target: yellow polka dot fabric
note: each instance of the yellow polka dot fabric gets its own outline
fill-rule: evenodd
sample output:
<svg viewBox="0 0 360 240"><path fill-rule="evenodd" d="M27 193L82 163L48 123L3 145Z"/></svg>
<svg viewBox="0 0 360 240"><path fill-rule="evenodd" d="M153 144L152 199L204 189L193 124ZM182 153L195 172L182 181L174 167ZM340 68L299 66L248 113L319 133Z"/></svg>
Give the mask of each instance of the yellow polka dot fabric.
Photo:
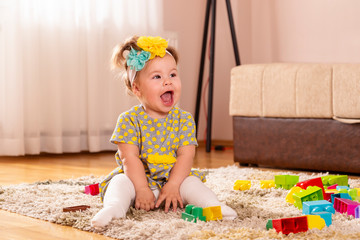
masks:
<svg viewBox="0 0 360 240"><path fill-rule="evenodd" d="M193 145L197 146L195 123L191 114L176 107L170 111L166 118L159 119L155 119L148 116L141 105L138 105L126 112L120 114L115 128L110 140L113 144L122 143L133 144L139 146L139 156L144 165L149 184L150 189L161 188L167 181L171 170L175 163L171 161L160 162L164 159L176 158L178 148L182 146ZM100 184L101 192L101 197L103 198L108 184L113 176L123 172L123 165L118 153L116 153L115 158L119 167L107 176L103 183ZM197 170L193 169L190 174L198 177L205 182L205 175ZM148 160L149 156L154 160L150 162ZM167 155L170 157L163 157Z"/></svg>

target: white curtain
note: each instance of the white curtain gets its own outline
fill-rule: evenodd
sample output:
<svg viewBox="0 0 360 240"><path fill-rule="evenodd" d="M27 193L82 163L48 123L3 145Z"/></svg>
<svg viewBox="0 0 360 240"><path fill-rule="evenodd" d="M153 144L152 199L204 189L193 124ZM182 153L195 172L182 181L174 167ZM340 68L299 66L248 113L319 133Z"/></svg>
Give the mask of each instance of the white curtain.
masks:
<svg viewBox="0 0 360 240"><path fill-rule="evenodd" d="M115 125L118 114L137 103L136 99L126 95L122 82L111 72L109 63L113 47L131 35L162 34L162 0L30 0L8 1L0 0L0 155L13 155L36 154L41 152L56 153L87 151L94 152L115 149L108 141Z"/></svg>

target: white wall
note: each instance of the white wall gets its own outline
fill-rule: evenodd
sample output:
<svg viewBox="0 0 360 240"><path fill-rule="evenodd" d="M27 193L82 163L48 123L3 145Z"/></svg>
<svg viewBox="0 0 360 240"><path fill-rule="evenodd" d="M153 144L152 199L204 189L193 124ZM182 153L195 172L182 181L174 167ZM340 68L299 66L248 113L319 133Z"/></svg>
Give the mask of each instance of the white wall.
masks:
<svg viewBox="0 0 360 240"><path fill-rule="evenodd" d="M239 50L242 64L255 63L279 62L360 62L360 0L243 0L237 1L231 0L238 39ZM194 113L195 109L196 93L198 77L206 0L164 0L164 20L165 30L178 32L179 40L178 48L181 62L180 68L183 85L183 95L180 105L184 109ZM223 140L232 140L232 121L229 115L229 106L230 70L235 64L230 32L228 22L225 1L217 1L217 12L214 93L212 139ZM206 122L202 113L198 137L203 140ZM207 79L208 68L206 68L204 80Z"/></svg>
<svg viewBox="0 0 360 240"><path fill-rule="evenodd" d="M251 27L252 31L251 62L346 62L360 62L360 1L356 0L287 0L273 0L267 1L253 0L251 6Z"/></svg>

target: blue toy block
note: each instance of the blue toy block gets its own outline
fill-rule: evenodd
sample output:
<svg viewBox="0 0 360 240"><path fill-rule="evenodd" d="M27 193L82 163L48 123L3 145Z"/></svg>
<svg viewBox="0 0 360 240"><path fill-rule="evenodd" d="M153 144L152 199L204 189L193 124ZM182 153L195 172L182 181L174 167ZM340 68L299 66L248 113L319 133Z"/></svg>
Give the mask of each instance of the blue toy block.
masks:
<svg viewBox="0 0 360 240"><path fill-rule="evenodd" d="M320 215L321 218L324 219L326 226L329 227L332 223L332 213L328 212L315 212L311 215Z"/></svg>
<svg viewBox="0 0 360 240"><path fill-rule="evenodd" d="M336 186L336 190L340 191L340 189L344 189L348 190L351 189L347 186Z"/></svg>
<svg viewBox="0 0 360 240"><path fill-rule="evenodd" d="M355 218L360 218L360 206L357 206L355 209Z"/></svg>
<svg viewBox="0 0 360 240"><path fill-rule="evenodd" d="M328 212L334 214L335 214L335 210L330 202L329 202L325 200L320 200L316 201L311 201L303 202L303 208L302 213L306 215L311 214L313 214L319 212Z"/></svg>
<svg viewBox="0 0 360 240"><path fill-rule="evenodd" d="M334 199L337 198L342 198L352 200L351 196L347 193L335 193L337 194L332 194L331 197L331 202L334 203Z"/></svg>

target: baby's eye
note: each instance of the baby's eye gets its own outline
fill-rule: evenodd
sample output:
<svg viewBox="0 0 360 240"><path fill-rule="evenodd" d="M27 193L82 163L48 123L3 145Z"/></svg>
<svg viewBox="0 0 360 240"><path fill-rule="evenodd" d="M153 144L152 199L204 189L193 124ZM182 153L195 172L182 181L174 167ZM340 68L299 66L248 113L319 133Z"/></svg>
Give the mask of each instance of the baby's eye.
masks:
<svg viewBox="0 0 360 240"><path fill-rule="evenodd" d="M160 75L156 75L152 78L155 79L160 79L162 77Z"/></svg>
<svg viewBox="0 0 360 240"><path fill-rule="evenodd" d="M176 73L172 73L171 75L170 73L170 77L176 77Z"/></svg>

